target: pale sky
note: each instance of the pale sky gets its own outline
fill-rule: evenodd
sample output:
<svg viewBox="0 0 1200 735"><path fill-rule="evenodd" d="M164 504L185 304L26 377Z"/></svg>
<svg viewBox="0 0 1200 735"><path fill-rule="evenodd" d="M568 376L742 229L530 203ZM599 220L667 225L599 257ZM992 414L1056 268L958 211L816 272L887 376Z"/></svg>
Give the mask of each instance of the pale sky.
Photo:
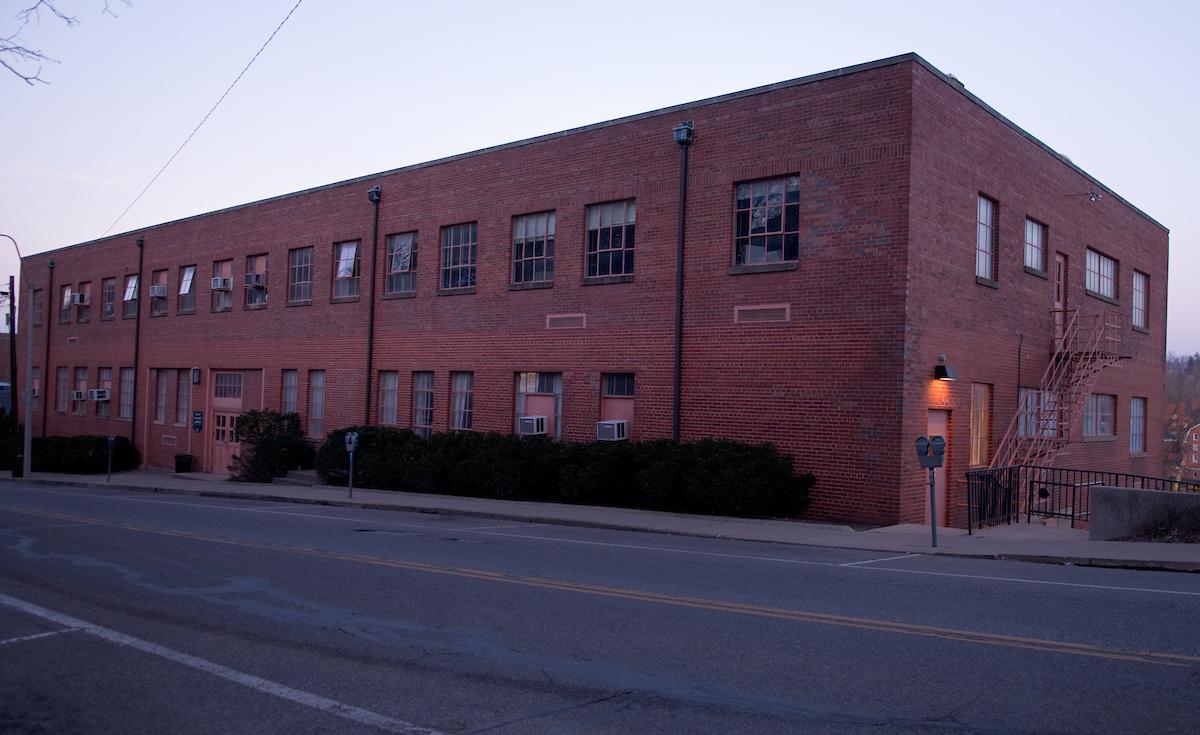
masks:
<svg viewBox="0 0 1200 735"><path fill-rule="evenodd" d="M1200 352L1200 227L1190 193L1200 161L1194 130L1200 111L1200 2L779 2L492 2L411 3L388 0L306 0L202 130L113 233L452 154L908 52L915 51L1171 230L1168 350ZM28 87L15 77L0 75L0 231L16 236L26 254L99 238L178 146L293 5L295 0L134 1L132 8L110 0L118 19L102 14L104 0L58 0L59 8L80 19L70 30L48 17L24 30L23 40L62 61L43 70L51 85ZM34 0L0 0L0 37L16 29L15 14ZM16 272L16 259L7 241L0 240L0 279Z"/></svg>

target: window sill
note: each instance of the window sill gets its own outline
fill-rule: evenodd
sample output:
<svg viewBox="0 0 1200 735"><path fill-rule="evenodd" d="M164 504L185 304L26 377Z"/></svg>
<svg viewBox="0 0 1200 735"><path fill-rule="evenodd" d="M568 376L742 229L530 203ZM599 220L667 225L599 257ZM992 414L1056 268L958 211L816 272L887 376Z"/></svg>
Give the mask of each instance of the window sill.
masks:
<svg viewBox="0 0 1200 735"><path fill-rule="evenodd" d="M310 298L310 300L301 300L288 302L285 304L285 308L311 306L313 302Z"/></svg>
<svg viewBox="0 0 1200 735"><path fill-rule="evenodd" d="M1139 458L1148 457L1150 453L1143 451L1139 452L1135 452L1131 451L1129 456L1132 458Z"/></svg>
<svg viewBox="0 0 1200 735"><path fill-rule="evenodd" d="M416 297L416 292L413 291L406 292L386 293L381 296L381 300L411 299Z"/></svg>
<svg viewBox="0 0 1200 735"><path fill-rule="evenodd" d="M603 285L633 282L634 278L633 274L622 274L617 275L586 277L581 280L581 286L588 286Z"/></svg>
<svg viewBox="0 0 1200 735"><path fill-rule="evenodd" d="M1113 435L1091 436L1083 436L1082 441L1086 443L1097 442L1105 442L1116 441L1117 438L1115 434Z"/></svg>
<svg viewBox="0 0 1200 735"><path fill-rule="evenodd" d="M529 290L548 289L553 287L553 281L530 281L532 282L511 283L507 286L509 291L518 291Z"/></svg>
<svg viewBox="0 0 1200 735"><path fill-rule="evenodd" d="M1118 300L1090 290L1085 290L1085 294L1088 296L1119 307L1120 303Z"/></svg>
<svg viewBox="0 0 1200 735"><path fill-rule="evenodd" d="M1024 271L1029 274L1040 278L1046 280L1050 279L1048 275L1045 271L1035 268L1028 266L1024 266Z"/></svg>
<svg viewBox="0 0 1200 735"><path fill-rule="evenodd" d="M177 310L176 314L177 316L186 315L193 315L196 313L195 309L189 309L185 310Z"/></svg>
<svg viewBox="0 0 1200 735"><path fill-rule="evenodd" d="M90 319L78 319L76 320L76 324L85 324L90 322Z"/></svg>
<svg viewBox="0 0 1200 735"><path fill-rule="evenodd" d="M110 315L108 316L101 316L99 320L102 321L111 321L115 318L114 317ZM39 325L34 325L37 326L41 326Z"/></svg>
<svg viewBox="0 0 1200 735"><path fill-rule="evenodd" d="M358 295L354 295L352 296L348 296L330 297L330 304L352 303L357 302L362 298Z"/></svg>
<svg viewBox="0 0 1200 735"><path fill-rule="evenodd" d="M127 320L131 320L139 318L137 314L133 314L131 315L123 315L123 319Z"/></svg>
<svg viewBox="0 0 1200 735"><path fill-rule="evenodd" d="M1132 327L1133 331L1145 334L1150 334L1150 330L1147 328L1134 325Z"/></svg>
<svg viewBox="0 0 1200 735"><path fill-rule="evenodd" d="M728 275L740 275L760 273L791 271L797 270L799 265L798 261L756 264L734 265L729 268L727 272Z"/></svg>
<svg viewBox="0 0 1200 735"><path fill-rule="evenodd" d="M1000 287L999 283L997 281L980 276L977 275L975 278L977 284L988 287L988 288L997 289Z"/></svg>
<svg viewBox="0 0 1200 735"><path fill-rule="evenodd" d="M244 304L243 309L246 311L253 311L266 309L269 305L264 303L262 304Z"/></svg>
<svg viewBox="0 0 1200 735"><path fill-rule="evenodd" d="M169 315L165 312L161 313L152 313L148 316L151 318L160 318L168 316Z"/></svg>
<svg viewBox="0 0 1200 735"><path fill-rule="evenodd" d="M215 308L211 309L211 313L227 313L232 311L232 307L227 308Z"/></svg>
<svg viewBox="0 0 1200 735"><path fill-rule="evenodd" d="M449 288L439 288L437 292L437 296L451 296L469 294L474 294L476 290L475 286L467 286L469 287Z"/></svg>

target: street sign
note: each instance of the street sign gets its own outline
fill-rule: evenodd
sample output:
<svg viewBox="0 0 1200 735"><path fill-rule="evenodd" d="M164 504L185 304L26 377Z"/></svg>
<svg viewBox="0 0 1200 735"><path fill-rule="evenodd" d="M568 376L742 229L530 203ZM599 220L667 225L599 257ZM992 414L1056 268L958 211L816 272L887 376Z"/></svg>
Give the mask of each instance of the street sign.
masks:
<svg viewBox="0 0 1200 735"><path fill-rule="evenodd" d="M194 433L201 433L203 426L203 411L194 411L192 415L192 428Z"/></svg>

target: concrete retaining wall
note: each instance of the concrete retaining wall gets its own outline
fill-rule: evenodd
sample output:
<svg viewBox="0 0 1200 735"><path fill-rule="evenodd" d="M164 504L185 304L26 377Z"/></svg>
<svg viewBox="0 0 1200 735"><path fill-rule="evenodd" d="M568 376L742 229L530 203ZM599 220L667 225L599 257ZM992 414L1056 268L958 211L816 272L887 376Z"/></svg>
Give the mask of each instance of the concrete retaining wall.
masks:
<svg viewBox="0 0 1200 735"><path fill-rule="evenodd" d="M1089 510L1090 531L1089 538L1093 540L1110 540L1136 535L1148 530L1164 526L1186 531L1200 531L1200 493L1158 491L1111 487L1094 487L1090 489Z"/></svg>

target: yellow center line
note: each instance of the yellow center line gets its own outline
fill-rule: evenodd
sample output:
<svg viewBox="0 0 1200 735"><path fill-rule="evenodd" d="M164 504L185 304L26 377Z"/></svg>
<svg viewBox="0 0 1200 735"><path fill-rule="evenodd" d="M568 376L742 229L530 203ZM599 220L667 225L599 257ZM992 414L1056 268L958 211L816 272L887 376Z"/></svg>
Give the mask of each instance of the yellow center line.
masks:
<svg viewBox="0 0 1200 735"><path fill-rule="evenodd" d="M999 634L838 614L777 608L737 602L677 595L466 568L392 559L368 555L259 541L236 539L46 511L39 511L0 505L0 510L38 517L70 521L77 523L244 548L333 559L350 562L490 582L704 610L805 623L828 625L899 634L929 637L976 644L1000 646L1113 660L1186 667L1200 665L1200 656L1158 652L1130 651L1070 642Z"/></svg>

